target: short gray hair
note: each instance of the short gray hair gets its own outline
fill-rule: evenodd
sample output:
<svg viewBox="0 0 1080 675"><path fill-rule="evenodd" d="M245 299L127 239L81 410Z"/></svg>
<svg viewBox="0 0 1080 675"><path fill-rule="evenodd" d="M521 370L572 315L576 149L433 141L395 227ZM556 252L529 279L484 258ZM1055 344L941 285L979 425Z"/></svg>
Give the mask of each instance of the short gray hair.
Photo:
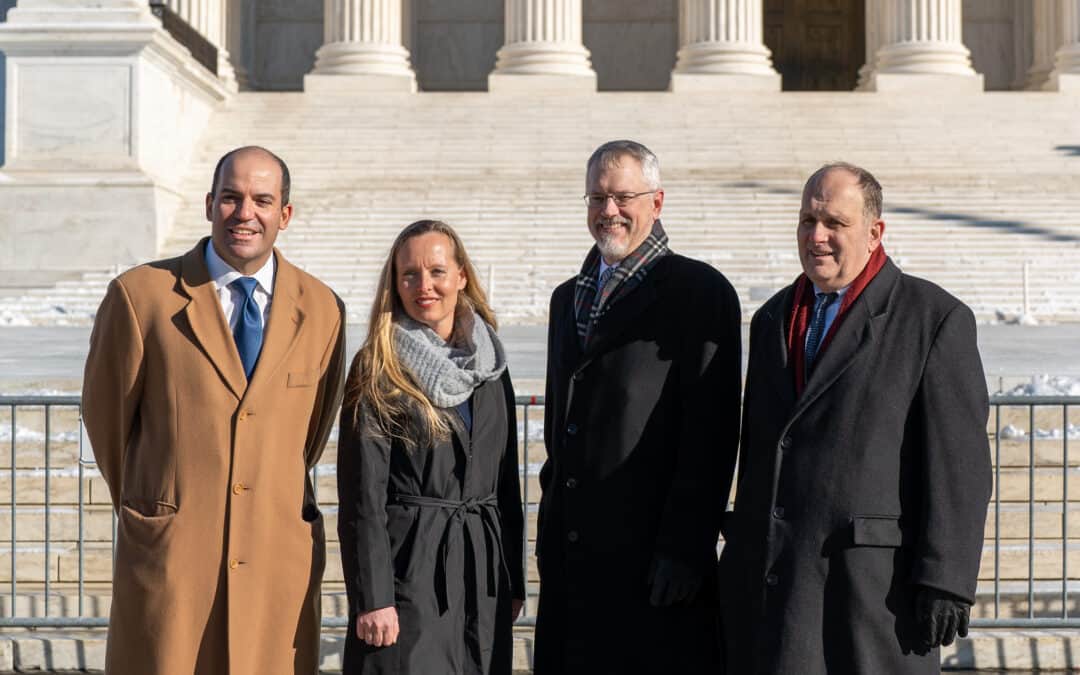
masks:
<svg viewBox="0 0 1080 675"><path fill-rule="evenodd" d="M640 165L643 177L650 189L657 190L661 187L659 162L655 154L644 145L631 140L615 140L604 143L593 152L587 163L587 174L597 167L609 168L618 165L620 159L627 156L634 158Z"/></svg>
<svg viewBox="0 0 1080 675"><path fill-rule="evenodd" d="M811 186L816 184L824 175L833 170L843 170L853 175L856 179L864 200L864 217L871 221L876 221L881 217L883 210L883 195L882 186L869 170L847 162L837 161L825 164L813 173L804 185L804 193Z"/></svg>

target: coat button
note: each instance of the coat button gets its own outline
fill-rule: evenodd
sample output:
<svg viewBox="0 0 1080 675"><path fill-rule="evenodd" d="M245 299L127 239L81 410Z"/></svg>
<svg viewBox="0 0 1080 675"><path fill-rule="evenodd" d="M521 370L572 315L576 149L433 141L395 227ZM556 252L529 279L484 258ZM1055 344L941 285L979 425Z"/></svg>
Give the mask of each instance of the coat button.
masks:
<svg viewBox="0 0 1080 675"><path fill-rule="evenodd" d="M233 570L237 569L239 565L239 561L236 559L230 559L229 564L229 568Z"/></svg>
<svg viewBox="0 0 1080 675"><path fill-rule="evenodd" d="M765 579L765 583L769 586L776 586L778 583L778 579L777 575L773 574L768 574Z"/></svg>
<svg viewBox="0 0 1080 675"><path fill-rule="evenodd" d="M792 446L793 442L791 436L786 436L781 440L780 444L783 449L788 449Z"/></svg>
<svg viewBox="0 0 1080 675"><path fill-rule="evenodd" d="M247 416L247 412L240 412L238 416L238 421L245 421Z"/></svg>
<svg viewBox="0 0 1080 675"><path fill-rule="evenodd" d="M567 538L569 542L574 543L579 540L579 536L578 531L572 530L567 533Z"/></svg>
<svg viewBox="0 0 1080 675"><path fill-rule="evenodd" d="M571 423L567 426L566 430L567 434L572 436L577 434L578 428L576 424Z"/></svg>
<svg viewBox="0 0 1080 675"><path fill-rule="evenodd" d="M785 509L780 506L776 506L772 511L772 515L777 519L783 519L785 515Z"/></svg>
<svg viewBox="0 0 1080 675"><path fill-rule="evenodd" d="M242 483L237 483L233 486L232 490L234 494L239 495L244 491L245 487Z"/></svg>
<svg viewBox="0 0 1080 675"><path fill-rule="evenodd" d="M577 487L578 482L575 478L571 477L565 481L566 487L572 489Z"/></svg>

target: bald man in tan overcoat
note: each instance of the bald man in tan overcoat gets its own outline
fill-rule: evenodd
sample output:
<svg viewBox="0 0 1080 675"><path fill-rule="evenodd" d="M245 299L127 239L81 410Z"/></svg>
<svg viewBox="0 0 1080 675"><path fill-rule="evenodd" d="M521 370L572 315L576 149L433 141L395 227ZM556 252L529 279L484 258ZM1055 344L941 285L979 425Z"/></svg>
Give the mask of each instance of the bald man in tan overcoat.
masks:
<svg viewBox="0 0 1080 675"><path fill-rule="evenodd" d="M113 280L97 315L85 372L82 412L96 458L111 493L118 525L106 672L110 675L316 674L319 651L320 587L325 561L324 527L308 474L322 452L340 400L344 349L344 307L330 288L288 262L272 244L291 216L287 167L266 150L247 148L228 154L217 167L206 209L214 231L183 256L138 266ZM249 379L235 340L237 301L221 280L241 276L258 278L263 342Z"/></svg>

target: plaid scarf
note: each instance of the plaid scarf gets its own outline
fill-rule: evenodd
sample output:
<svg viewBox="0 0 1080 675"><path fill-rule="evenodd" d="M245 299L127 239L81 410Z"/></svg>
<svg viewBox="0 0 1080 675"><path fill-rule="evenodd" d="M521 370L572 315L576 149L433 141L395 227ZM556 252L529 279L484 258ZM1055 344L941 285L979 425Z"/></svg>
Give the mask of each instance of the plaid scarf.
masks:
<svg viewBox="0 0 1080 675"><path fill-rule="evenodd" d="M594 246L587 255L575 286L574 307L578 334L582 341L583 348L587 347L597 322L617 300L629 294L643 282L648 272L658 260L669 253L668 238L659 220L656 220L648 237L632 252L613 267L611 277L602 290L597 288L601 257L598 247Z"/></svg>

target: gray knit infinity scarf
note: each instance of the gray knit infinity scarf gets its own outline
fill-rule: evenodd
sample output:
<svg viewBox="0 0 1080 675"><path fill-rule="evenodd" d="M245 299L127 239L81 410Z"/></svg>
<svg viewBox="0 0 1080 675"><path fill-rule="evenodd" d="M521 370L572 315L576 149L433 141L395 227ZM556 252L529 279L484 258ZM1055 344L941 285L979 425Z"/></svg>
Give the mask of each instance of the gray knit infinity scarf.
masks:
<svg viewBox="0 0 1080 675"><path fill-rule="evenodd" d="M451 408L468 400L475 388L485 382L500 377L507 365L504 350L494 330L471 310L459 308L451 341L447 343L429 327L404 315L394 318L394 343L398 358L409 371L433 405L438 408Z"/></svg>

